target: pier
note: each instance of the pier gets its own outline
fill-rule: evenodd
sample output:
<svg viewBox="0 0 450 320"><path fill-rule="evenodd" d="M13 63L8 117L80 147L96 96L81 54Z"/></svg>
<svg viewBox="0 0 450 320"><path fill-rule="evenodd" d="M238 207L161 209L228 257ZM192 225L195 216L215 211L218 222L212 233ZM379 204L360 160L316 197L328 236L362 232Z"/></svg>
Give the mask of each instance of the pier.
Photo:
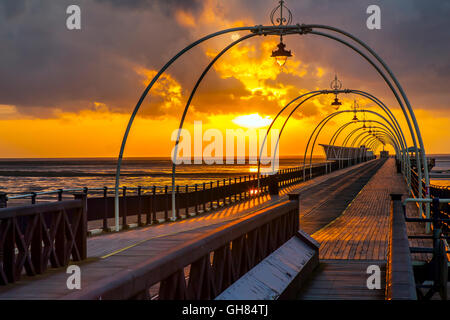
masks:
<svg viewBox="0 0 450 320"><path fill-rule="evenodd" d="M101 32L103 42L93 41L91 36L71 38L65 33L60 45L80 40L59 53L56 34L47 45L55 51L43 61L36 60L42 71L31 64L36 57L10 60L32 71L34 85L41 73L51 81L51 90L38 90L32 84L0 104L12 121L26 109L57 116L64 120L57 140L51 131L48 141L59 148L66 143L64 123L79 123L72 108L94 123L90 131L77 128L74 135L87 141L67 144L67 152L93 155L101 144L106 155L117 149L112 171L93 164L88 173L76 166L63 177L108 176L115 179L99 183L47 181L49 185L28 187L9 177L58 177L61 168L35 170L32 163L20 170L8 167L0 173L8 178L9 188L0 194L0 299L116 300L447 300L449 286L450 188L433 185L430 172L437 163L428 153L409 97L392 70L405 67L402 55L393 69L370 46L350 32L320 22L308 24L297 22L283 0L269 14L271 25L246 25L241 18L220 16L219 24L231 26L208 34L206 30L214 26L216 3L176 7L169 16L162 5L143 6L131 11L130 21L113 19L132 26L133 40L122 41ZM150 119L145 132L155 138L153 148L135 147L127 152L171 154L168 167L123 170L127 142L134 123L150 99L145 115L163 117ZM346 60L353 54L367 64L387 88L380 97L365 88L380 89L360 63L328 65L344 59L332 50L323 65L314 60L330 47L322 47L303 56L299 49L312 48L315 42L295 46L289 39L318 38L344 48ZM127 90L139 89L143 80L146 84L131 111L119 145L109 140L118 133L109 128L96 136L97 146L89 145L99 116L108 115L106 127L119 122L129 101ZM181 164L223 164L226 157L226 164L246 162L254 166L239 177L201 167L202 179L195 169L181 184L177 170ZM291 136L290 148L281 154L296 154L305 146L302 159L295 159L295 165L279 168L279 144L290 120L300 117L295 129L312 129L308 137L303 130ZM336 73L327 89L312 83L337 66L348 73L345 77L363 88L345 87ZM150 34L158 35L158 42L151 42L152 56L129 45L142 45ZM33 25L4 33L12 36L4 42L16 46L15 35L35 29ZM101 12L100 21L117 5L107 2L108 9L100 10L102 3L97 3L89 9ZM432 71L418 92L430 99ZM204 86L203 80L227 81L222 91ZM200 32L203 36L172 52L175 45ZM52 74L55 61L76 69ZM221 67L215 63L240 46L239 52ZM168 136L174 144L170 151L155 145ZM393 39L379 38L382 44L408 43L392 34ZM59 82L72 84L71 88L56 87L58 95L45 97ZM5 16L11 21L29 22L14 12ZM203 134L202 122L191 117L208 118L208 133ZM194 120L194 140L190 136L187 120ZM320 146L325 154L325 161L315 162ZM78 59L62 61L74 49ZM255 107L265 114L241 114ZM230 136L226 123L239 125ZM301 57L288 69L283 69L289 59L295 59ZM242 47L259 38L261 46ZM177 21L175 28L165 22L167 16ZM409 87L420 83L409 74ZM60 78L74 73L74 82ZM13 80L22 73L14 71L8 78ZM197 99L199 87L208 93ZM11 143L12 147L22 152L22 145ZM446 169L433 174L445 178ZM120 8L122 15L135 5ZM273 67L264 60L264 54L273 61ZM6 11L23 11L8 5ZM40 131L30 124L37 139ZM143 180L123 180L124 175ZM83 67L97 71L94 77ZM177 113L180 119L165 121ZM278 44L270 43L264 39L275 38ZM102 74L120 66L125 69ZM145 23L153 23L149 34ZM67 188L49 190L51 185ZM265 67L263 74L252 70ZM109 83L109 78L126 83ZM334 17L327 10L326 21ZM198 57L192 50L202 48ZM144 9L152 9L139 18ZM212 142L203 148L203 140ZM194 76L192 85L185 82ZM56 14L57 10L41 10Z"/></svg>
<svg viewBox="0 0 450 320"><path fill-rule="evenodd" d="M406 195L406 186L402 175L397 173L395 158L369 160L324 174L317 168L317 176L303 181L301 170L297 170L297 175L287 176L285 181L279 180L279 194L266 193L253 196L248 194L240 200L220 202L218 206L198 214L187 215L174 222L159 223L118 232L87 237L84 257L82 252L83 244L75 236L64 262L60 259L61 266L52 269L53 257L61 257L56 244L43 251L50 268L35 269L36 251L26 249L26 244L36 237L36 231L31 235L18 236L26 242L15 259L16 279L0 287L0 299L125 299L146 297L152 299L213 298L248 272L293 236L299 228L320 244L318 251L319 263L292 298L301 299L387 299L387 286L392 286L386 275L394 248L393 238L423 235L425 227L413 226L393 229L394 201L394 195ZM82 271L81 290L69 290L66 285L67 277L66 264L77 264ZM367 268L370 264L380 266L382 288L371 290L367 289ZM427 253L408 253L408 259L401 255L401 268L408 267L412 273L413 265L425 264ZM408 203L407 217L418 217L418 206ZM2 263L3 273L9 279L8 262L4 254ZM83 195L77 194L72 203L89 202ZM417 299L415 282L406 295ZM213 285L207 288L194 286L210 280ZM8 243L3 240L2 247L5 253ZM187 280L184 286L180 286L179 279ZM70 253L78 259L67 260ZM421 242L433 247L428 239ZM59 204L69 210L64 200ZM252 259L242 257L249 254L254 255ZM1 215L3 227L5 219ZM3 228L2 237L6 238Z"/></svg>

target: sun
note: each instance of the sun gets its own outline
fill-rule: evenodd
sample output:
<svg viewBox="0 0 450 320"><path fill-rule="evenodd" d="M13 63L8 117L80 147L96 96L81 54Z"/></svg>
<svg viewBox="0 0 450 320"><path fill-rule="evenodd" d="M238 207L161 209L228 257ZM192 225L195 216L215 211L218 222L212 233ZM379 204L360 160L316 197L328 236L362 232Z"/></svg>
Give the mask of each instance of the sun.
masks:
<svg viewBox="0 0 450 320"><path fill-rule="evenodd" d="M240 126L248 128L259 128L268 126L272 121L272 119L268 116L263 117L258 114L260 113L253 113L255 114L242 115L237 117L232 120L232 122Z"/></svg>

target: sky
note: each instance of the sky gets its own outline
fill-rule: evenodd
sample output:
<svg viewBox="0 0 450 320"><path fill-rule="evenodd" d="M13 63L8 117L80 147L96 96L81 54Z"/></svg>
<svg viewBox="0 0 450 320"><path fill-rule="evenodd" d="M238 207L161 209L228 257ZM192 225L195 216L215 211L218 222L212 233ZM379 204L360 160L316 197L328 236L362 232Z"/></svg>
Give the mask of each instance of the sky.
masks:
<svg viewBox="0 0 450 320"><path fill-rule="evenodd" d="M122 138L131 113L145 88L161 67L181 49L204 35L227 28L240 26L271 25L269 13L278 3L273 0L131 0L127 1L113 0L1 0L0 8L0 157L10 158L29 157L114 157L118 154ZM364 90L378 97L392 110L404 130L408 143L412 143L404 116L392 92L376 71L361 57L340 43L314 35L291 35L283 37L284 42L293 55L281 69L270 56L279 41L277 36L257 37L244 41L223 55L207 74L198 89L186 117L185 127L192 131L194 121L202 121L204 130L211 128L221 130L254 127L264 129L286 103L301 94L314 90L328 89L336 73L345 88ZM404 89L416 115L427 153L450 153L450 116L449 112L450 44L449 28L450 2L434 0L428 1L413 0L379 1L287 0L286 4L292 12L294 23L311 23L335 26L359 37L377 52L387 63ZM144 101L131 130L125 153L126 157L149 156L170 156L173 146L172 133L178 127L183 109L195 83L211 59L230 43L249 32L234 32L207 41L182 56L163 75ZM310 100L299 108L285 128L280 144L280 155L301 155L314 127L326 116L335 111L330 105L334 97L322 95ZM321 133L317 142L328 143L335 130L352 118L351 112L334 118ZM356 101L360 108L379 111L374 104L356 95L340 95L343 105L340 110L350 110ZM369 30L366 26L367 6L377 4L381 10L381 30ZM67 30L67 6L77 4L81 10L81 30ZM279 129L285 119L283 115L274 127Z"/></svg>

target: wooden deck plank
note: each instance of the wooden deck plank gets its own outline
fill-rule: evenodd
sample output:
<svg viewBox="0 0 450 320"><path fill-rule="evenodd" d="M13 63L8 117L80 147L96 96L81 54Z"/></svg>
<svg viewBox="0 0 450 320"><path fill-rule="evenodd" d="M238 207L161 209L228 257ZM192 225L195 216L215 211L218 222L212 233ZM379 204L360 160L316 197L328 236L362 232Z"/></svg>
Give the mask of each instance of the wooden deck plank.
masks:
<svg viewBox="0 0 450 320"><path fill-rule="evenodd" d="M320 255L321 259L356 259L367 260L378 259L382 260L386 259L389 229L389 211L390 201L389 194L404 189L404 182L401 176L395 172L395 163L394 159L389 159L368 182L342 214L332 223L316 232L312 236L321 243L321 251Z"/></svg>
<svg viewBox="0 0 450 320"><path fill-rule="evenodd" d="M322 176L281 190L281 197L267 197L263 199L253 199L243 202L195 217L173 223L166 223L114 233L90 237L88 241L88 255L90 259L79 264L82 271L82 287L125 269L131 264L135 264L155 256L180 243L193 238L200 234L267 206L287 199L286 193L290 191L298 192L305 195L317 193L317 190L322 190L321 197L327 196L330 190L348 177L356 176L367 167L372 166L374 162L369 162L334 172L326 176ZM70 293L66 286L66 282L68 275L63 268L51 270L44 275L35 277L25 277L20 281L12 285L0 287L0 299L55 299ZM333 201L323 201L324 206L331 206Z"/></svg>
<svg viewBox="0 0 450 320"><path fill-rule="evenodd" d="M305 285L297 298L303 300L353 300L357 299L372 300L384 300L385 268L385 261L347 260L337 259L339 260L322 260L319 267L315 272L313 276ZM367 288L366 282L368 276L366 272L368 266L374 264L379 265L381 270L381 289L377 289L371 290Z"/></svg>

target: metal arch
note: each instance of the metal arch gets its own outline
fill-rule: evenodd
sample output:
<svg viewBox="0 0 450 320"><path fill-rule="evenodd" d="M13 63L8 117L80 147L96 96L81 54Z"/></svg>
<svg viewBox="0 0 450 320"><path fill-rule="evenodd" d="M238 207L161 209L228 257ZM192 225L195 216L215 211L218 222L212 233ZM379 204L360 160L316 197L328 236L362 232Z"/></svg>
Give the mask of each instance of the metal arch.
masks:
<svg viewBox="0 0 450 320"><path fill-rule="evenodd" d="M382 132L379 133L375 135L372 135L372 138L378 139L380 141L384 143L391 143L396 150L397 153L398 147L398 146L392 136L386 133ZM371 137L365 137L361 140L368 144L371 143ZM385 141L380 139L388 139Z"/></svg>
<svg viewBox="0 0 450 320"><path fill-rule="evenodd" d="M335 132L330 140L329 145L334 146L336 142L338 137L344 130L346 128L350 125L352 124L356 124L361 122L365 122L369 120L359 120L355 122L353 121L348 122L343 125ZM331 167L331 164L330 165ZM331 171L331 168L330 169Z"/></svg>
<svg viewBox="0 0 450 320"><path fill-rule="evenodd" d="M274 118L268 128L262 142L258 159L258 169L257 173L258 181L258 190L260 186L260 160L262 155L262 151L266 142L268 134L273 126L278 117L282 114L281 113L293 103L298 100L305 96L312 94L319 93L325 90L317 90L315 91L307 92L307 93L300 95L293 99L280 110Z"/></svg>
<svg viewBox="0 0 450 320"><path fill-rule="evenodd" d="M398 135L397 137L394 131L393 133L389 127L388 127L383 123L379 121L375 120L368 120L371 122L377 123L384 127L383 130L385 127L385 130L395 137L396 137L396 142L397 144L401 144L401 143L398 139ZM345 147L350 139L353 135L353 134L362 129L361 127L354 129L350 134L347 135L343 142L343 146ZM356 140L362 135L366 133L368 134L368 132L364 131L363 132L359 134L357 138L355 139L351 145L351 148L354 144L355 140Z"/></svg>
<svg viewBox="0 0 450 320"><path fill-rule="evenodd" d="M260 161L262 154L263 149L265 144L268 133L271 128L271 126L270 126L267 131L260 149L260 154L258 160L258 189L259 187L260 166ZM322 92L317 92L319 93L315 93L301 101L297 105L291 112L288 117L289 118L297 108L310 99L318 95L322 94ZM277 150L279 141L282 133L287 122L286 120L280 130L274 149L274 157L275 157ZM272 159L272 164L274 164L274 159ZM274 122L276 118L272 121L272 123ZM278 115L277 113L277 117L280 113L280 111ZM306 95L310 93L305 94ZM273 172L273 167L272 170Z"/></svg>
<svg viewBox="0 0 450 320"><path fill-rule="evenodd" d="M370 134L367 132L361 132L363 133L359 133L358 136L355 137L350 144L350 147L363 145L364 138L362 138L358 143L358 139L362 137L365 133ZM390 135L392 133L383 127L377 126L372 127L375 128L381 132L385 133ZM393 136L393 139L395 139L396 145L400 147L398 143L398 142ZM350 139L348 139L347 142L348 143Z"/></svg>
<svg viewBox="0 0 450 320"><path fill-rule="evenodd" d="M343 147L346 147L349 140L353 135L353 134L362 129L361 127L354 129L352 132L347 135L342 144ZM373 122L374 122L378 123L386 128L390 133L391 134L395 136L395 133L390 130L385 124L375 120L370 120ZM342 149L340 150L339 151L339 156L340 158L343 151L343 149ZM341 166L341 162L342 164L344 160L339 160L339 166ZM361 135L366 133L365 131L360 134ZM349 159L348 161L350 161Z"/></svg>
<svg viewBox="0 0 450 320"><path fill-rule="evenodd" d="M386 143L387 144L391 144L394 148L395 151L398 152L397 149L398 148L393 142L391 137L387 135L381 135L380 137L383 137L388 139ZM375 141L371 141L371 139L367 139L367 143L369 143L369 144L372 149L374 142L380 142L379 137L373 137L372 138L372 139L376 139Z"/></svg>
<svg viewBox="0 0 450 320"><path fill-rule="evenodd" d="M376 151L376 150L379 146L382 143L379 140L377 141L373 141L371 144L371 149L375 151ZM387 142L383 144L383 146L387 144L393 146L393 147L395 151L395 147L392 142L393 141L387 140L389 141L385 141Z"/></svg>
<svg viewBox="0 0 450 320"><path fill-rule="evenodd" d="M142 94L137 103L131 115L124 134L121 145L119 153L116 171L115 184L115 219L116 231L119 231L119 194L120 172L123 156L124 150L126 145L127 139L136 115L148 93L159 78L165 71L169 67L180 57L185 53L194 47L203 42L207 40L215 37L221 35L232 32L241 31L249 31L254 30L258 27L236 27L209 34L190 44L173 56L159 71L153 78L148 85Z"/></svg>
<svg viewBox="0 0 450 320"><path fill-rule="evenodd" d="M392 114L391 110L379 99L371 94L370 93L358 90L354 90L354 93L360 93L364 96L370 99L380 106L384 106L386 111L391 115L390 118L396 125L396 126L401 134L405 147L405 148L407 148L407 142L402 129L398 122L396 117ZM403 159L402 163L402 167L403 173L407 173L408 186L411 183L409 182L411 173L409 153L405 152L406 149L404 149L405 150L401 150L401 155ZM410 125L409 128L411 129Z"/></svg>
<svg viewBox="0 0 450 320"><path fill-rule="evenodd" d="M408 116L400 99L398 95L390 82L385 75L379 68L379 67L370 60L366 55L350 44L343 40L327 34L313 32L311 33L316 34L324 36L342 43L357 52L373 66L382 77L388 85L395 96L402 110L408 125L413 142L415 147L418 147L415 139L414 131L409 120ZM420 158L418 154L416 154L416 161L420 161ZM421 168L421 164L418 164L418 167ZM420 176L420 180L421 178L423 176ZM408 163L409 165L409 160Z"/></svg>
<svg viewBox="0 0 450 320"><path fill-rule="evenodd" d="M386 125L385 124L375 120L365 120L366 123L367 122L374 122L382 125L385 127L383 127L384 130L388 130ZM349 134L351 135L355 133L359 130L363 129L365 128L359 127L357 128L356 128ZM336 141L339 134L335 136L337 137L333 143L333 147ZM356 122L349 122L345 124L348 125ZM382 128L382 127L373 126L372 128ZM402 145L403 145L403 143L400 139L399 143ZM360 120L356 123L364 122L364 121ZM340 129L344 128L344 130L346 126L345 125L340 128ZM353 146L354 144L350 145ZM341 133L343 131L342 129ZM330 144L331 146L331 143Z"/></svg>
<svg viewBox="0 0 450 320"><path fill-rule="evenodd" d="M408 108L409 113L412 119L419 142L420 147L424 148L420 130L418 127L416 119L408 100L405 95L402 88L393 74L381 58L363 42L355 37L339 29L327 26L314 25L317 28L323 28L335 31L353 39L365 48L379 61L394 81L402 96ZM377 66L365 55L355 47L343 40L326 33L311 31L309 33L326 37L342 43L362 55L380 74L391 89L400 105L401 106L406 118L408 118L402 102L401 102L400 98L390 82ZM421 154L423 162L423 166L419 155L416 152L416 159L418 168L423 168L424 171L427 189L427 197L429 197L428 191L429 181L429 176L425 151L423 148ZM416 137L415 139L414 131L410 128L411 135L415 146L417 149ZM419 181L422 179L422 171L418 169ZM427 205L427 217L429 217L429 205ZM422 186L420 183L419 188L419 192L421 192ZM410 125L409 120L407 120L409 126Z"/></svg>
<svg viewBox="0 0 450 320"><path fill-rule="evenodd" d="M358 143L358 139L362 136L363 133L367 133L373 136L375 134L379 132L383 132L392 136L395 141L397 146L401 147L401 145L395 136L393 136L391 131L385 126L372 126L372 129L376 129L376 131L371 133L365 131L359 134L358 135L358 136L353 139L350 145L351 146L358 145L362 145L364 140L365 139L361 139ZM349 139L347 142L348 142L351 140ZM382 125L382 123L379 124Z"/></svg>
<svg viewBox="0 0 450 320"><path fill-rule="evenodd" d="M390 144L393 146L396 153L398 152L397 146L393 143L390 136L383 134L382 134L371 138L370 137L366 139L366 143L372 147L374 141L373 139L380 141L385 144Z"/></svg>
<svg viewBox="0 0 450 320"><path fill-rule="evenodd" d="M284 34L301 34L312 33L333 39L346 45L365 57L370 62L372 61L355 47L343 40L328 34L312 31L313 28L330 30L341 34L355 41L369 51L372 56L380 63L394 81L404 100L414 124L415 131L419 140L421 156L425 165L422 166L419 157L416 152L417 160L417 164L419 168L423 167L425 175L426 185L429 186L429 179L428 168L426 165L426 155L420 131L414 113L404 92L403 89L394 75L384 62L372 49L359 39L348 33L336 28L324 25L298 25L292 26L266 26L242 27L226 29L215 33L210 34L192 43L179 52L165 64L155 76L146 88L140 98L132 113L124 134L119 154L116 172L115 195L116 232L119 228L119 192L120 170L122 160L127 138L135 117L143 101L154 84L168 67L181 56L192 48L201 43L216 36L236 31L250 31L260 35L268 34L270 32L281 35ZM390 85L392 91L401 105L409 124L409 119L406 115L406 113L396 92L386 77L384 77L387 84ZM417 145L415 141L415 136L411 131L414 143L417 150ZM422 170L418 170L419 178L421 179ZM429 196L427 191L427 198Z"/></svg>
<svg viewBox="0 0 450 320"><path fill-rule="evenodd" d="M336 32L349 38L356 42L367 50L383 67L388 73L391 78L394 82L402 97L405 102L414 125L415 130L420 145L426 184L427 188L429 185L429 175L426 156L423 141L419 127L414 113L407 97L402 87L397 79L393 73L384 61L379 57L377 53L361 40L354 36L349 33L337 28L329 26L323 25L308 25L308 27L312 29L315 28L324 29ZM324 36L331 36L326 34L321 34ZM428 189L427 191L427 197L429 197ZM421 173L421 169L417 171ZM402 108L403 112L404 110L403 106ZM420 165L418 164L418 165L420 169ZM426 213L429 215L429 212Z"/></svg>
<svg viewBox="0 0 450 320"><path fill-rule="evenodd" d="M382 126L383 127L374 126L371 128L376 128L385 130L391 134L396 138L397 144L401 146L401 142L399 141L397 136L395 136L395 133L390 130L385 124L376 120L372 120L369 122L373 122L378 124ZM348 142L351 137L358 131L362 129L361 127L354 129L347 137L346 140L343 141ZM353 142L351 145L351 146L356 145L354 144L358 141L353 140ZM362 133L366 132L367 131L363 131Z"/></svg>
<svg viewBox="0 0 450 320"><path fill-rule="evenodd" d="M383 130L389 130L389 129L385 124L380 122L376 120L359 120L356 122L352 122L354 121L348 122L346 123L339 128L334 134L329 144L333 146L337 140L337 139L340 134L345 128L351 124L359 123L364 122L373 122L377 123L381 125L385 128L387 128ZM350 133L348 137L352 135L359 130L364 129L361 127L357 127L359 128L356 128ZM400 145L403 145L403 141L401 140L399 140ZM353 142L351 146L355 145L354 144ZM381 127L376 127L379 128Z"/></svg>
<svg viewBox="0 0 450 320"><path fill-rule="evenodd" d="M407 146L406 141L403 132L398 122L395 117L387 106L380 100L371 94L361 90L345 89L343 90L320 90L320 94L352 93L360 95L365 97L371 100L381 108L387 115L395 125L396 127L394 130L399 134ZM291 102L279 111L269 127L260 148L260 155L258 161L258 182L259 184L260 172L260 160L265 143L269 132L275 121L280 115L291 103ZM275 156L277 150L280 138L286 124L289 120L294 111L304 102L301 102L294 108L286 119L281 130L280 131L278 139L275 146L275 150L274 154ZM293 100L294 101L306 95L311 94L307 93L298 97ZM315 93L318 91L313 91L311 93ZM307 149L308 149L309 144L308 142Z"/></svg>
<svg viewBox="0 0 450 320"><path fill-rule="evenodd" d="M381 143L381 139L389 139L383 144L389 144L393 146L395 152L397 153L398 151L397 147L393 143L388 136L382 136L378 137L369 137L367 140L367 144L370 149L373 150L374 154L376 153L376 150L374 146L377 145L377 146Z"/></svg>
<svg viewBox="0 0 450 320"><path fill-rule="evenodd" d="M358 146L365 145L367 144L369 139L371 135L366 132L362 132L364 133L360 133L353 141L351 145L356 145ZM400 149L397 142L388 131L387 131L384 130L379 132L382 133L391 137L392 141L395 145L395 147L397 155L398 155L397 151L401 150ZM361 136L362 138L359 142L359 144L357 141ZM380 130L383 128L379 128Z"/></svg>
<svg viewBox="0 0 450 320"><path fill-rule="evenodd" d="M342 110L344 111L339 111L329 115L326 117L318 124L309 138L307 146L305 150L303 173L303 177L305 177L306 165L306 156L308 148L308 146L310 142L312 137L319 126L321 127L317 133L317 134L311 147L311 152L309 160L309 173L311 178L312 176L312 156L314 149L315 144L320 133L327 123L330 120L336 116L342 113L347 112L354 112L354 110ZM357 112L368 112L376 115L382 119L392 127L392 124L384 117L378 113L370 110L357 110Z"/></svg>
<svg viewBox="0 0 450 320"><path fill-rule="evenodd" d="M250 34L245 36L238 39L227 46L214 57L203 71L192 90L190 95L187 101L181 118L174 149L174 152L172 164L172 220L176 220L176 201L175 178L176 164L178 149L180 138L181 133L185 118L193 98L197 90L203 79L214 64L222 55L237 44L241 42L257 35L258 34Z"/></svg>
<svg viewBox="0 0 450 320"><path fill-rule="evenodd" d="M334 117L342 113L354 112L354 110L345 110L337 112L336 112L327 116L328 117L324 118L314 130L308 141L307 148L308 148L309 143L317 128L321 125L321 126L315 138L311 148L310 161L310 176L312 176L312 154L314 149L315 143L322 129L326 124L326 123ZM371 110L358 110L355 112L366 112L374 114L378 116L382 119L392 127L392 124L384 117L378 113ZM304 162L306 162L306 156L307 150L306 148L305 153ZM305 176L305 171L306 165L304 167L304 174Z"/></svg>
<svg viewBox="0 0 450 320"><path fill-rule="evenodd" d="M381 123L375 120L359 120L356 122L352 122L354 121L348 122L346 123L339 128L333 135L330 140L330 142L329 144L334 146L335 143L341 132L343 132L345 128L351 124L363 122L374 122ZM402 146L404 146L405 145L403 140L401 138L400 140ZM399 154L401 155L397 155L397 157L400 156L404 157L403 153ZM403 159L401 164L406 165L402 162L405 162L405 159ZM404 138L402 133L402 136L400 137ZM399 133L397 132L396 132L398 136ZM400 129L400 134L402 132Z"/></svg>
<svg viewBox="0 0 450 320"><path fill-rule="evenodd" d="M401 143L395 135L384 123L374 120L372 121L370 121L381 125L383 127L375 126L375 128L381 129L386 132L394 136L396 140L396 144L401 146ZM362 129L363 128L358 128L354 130L348 135L347 136L343 143L344 146L346 146L352 136L358 131ZM355 144L358 145L357 141L362 135L366 133L369 134L368 132L364 131L363 131L355 138L354 139L351 144L350 147L353 147ZM359 145L362 145L361 141Z"/></svg>
<svg viewBox="0 0 450 320"><path fill-rule="evenodd" d="M355 122L353 121L348 122L343 125L337 130L336 131L333 135L330 140L329 145L334 144L341 132L348 126L352 124L360 123L363 120L359 120Z"/></svg>

